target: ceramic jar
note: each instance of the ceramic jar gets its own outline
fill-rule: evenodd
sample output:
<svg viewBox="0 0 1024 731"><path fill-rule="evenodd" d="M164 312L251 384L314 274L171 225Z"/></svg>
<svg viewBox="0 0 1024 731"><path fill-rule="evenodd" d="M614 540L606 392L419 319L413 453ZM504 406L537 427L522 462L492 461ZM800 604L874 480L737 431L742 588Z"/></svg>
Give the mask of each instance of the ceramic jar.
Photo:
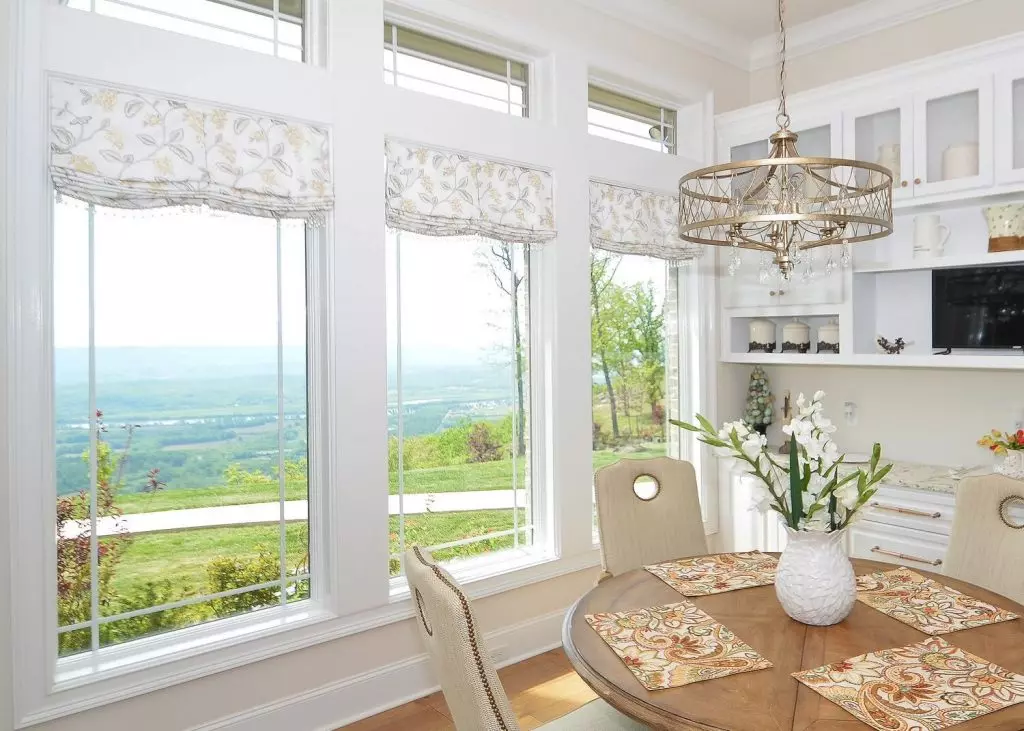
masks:
<svg viewBox="0 0 1024 731"><path fill-rule="evenodd" d="M856 579L852 564L844 548L845 529L827 533L812 531L796 531L786 525L787 543L779 561L775 584L777 597L784 610L792 618L807 625L824 626L836 624L848 616L856 603Z"/></svg>
<svg viewBox="0 0 1024 731"><path fill-rule="evenodd" d="M794 319L794 321L786 324L783 329L783 336L782 353L788 352L808 353L810 346L810 329L807 324Z"/></svg>
<svg viewBox="0 0 1024 731"><path fill-rule="evenodd" d="M894 186L900 186L901 170L901 157L899 144L885 144L879 146L878 151L877 164L889 169L891 172ZM874 184L880 184L882 181L882 176L876 173L871 173L869 180Z"/></svg>
<svg viewBox="0 0 1024 731"><path fill-rule="evenodd" d="M1008 204L986 207L983 211L988 225L989 237L988 252L995 252L1010 251L1024 249L1024 204Z"/></svg>
<svg viewBox="0 0 1024 731"><path fill-rule="evenodd" d="M748 352L774 353L777 345L776 331L776 327L775 323L769 320L761 319L755 319L750 321L749 326L749 331Z"/></svg>
<svg viewBox="0 0 1024 731"><path fill-rule="evenodd" d="M996 466L995 472L1012 478L1024 480L1024 450L1008 450L999 465Z"/></svg>
<svg viewBox="0 0 1024 731"><path fill-rule="evenodd" d="M942 154L942 180L948 180L976 176L979 171L979 149L977 143L963 143L949 146Z"/></svg>
<svg viewBox="0 0 1024 731"><path fill-rule="evenodd" d="M831 320L818 328L817 347L817 353L826 353L839 354L839 326L836 320Z"/></svg>

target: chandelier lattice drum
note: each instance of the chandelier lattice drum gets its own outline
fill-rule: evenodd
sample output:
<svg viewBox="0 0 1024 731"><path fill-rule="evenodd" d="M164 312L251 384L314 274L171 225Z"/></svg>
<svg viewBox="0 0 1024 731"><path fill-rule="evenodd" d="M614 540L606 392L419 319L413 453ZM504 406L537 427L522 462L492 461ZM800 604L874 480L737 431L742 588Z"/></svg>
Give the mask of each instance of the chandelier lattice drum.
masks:
<svg viewBox="0 0 1024 731"><path fill-rule="evenodd" d="M767 158L727 163L700 169L682 177L679 183L679 237L695 244L732 247L768 253L782 278L789 279L797 262L806 258L808 251L817 247L836 245L843 247L843 262L849 261L848 245L887 236L892 230L892 171L881 165L851 159L801 156L796 147L798 135L789 129L785 87L786 39L783 1L778 4L780 43L780 100L777 118L778 130L769 137L770 151ZM738 264L738 255L730 270Z"/></svg>

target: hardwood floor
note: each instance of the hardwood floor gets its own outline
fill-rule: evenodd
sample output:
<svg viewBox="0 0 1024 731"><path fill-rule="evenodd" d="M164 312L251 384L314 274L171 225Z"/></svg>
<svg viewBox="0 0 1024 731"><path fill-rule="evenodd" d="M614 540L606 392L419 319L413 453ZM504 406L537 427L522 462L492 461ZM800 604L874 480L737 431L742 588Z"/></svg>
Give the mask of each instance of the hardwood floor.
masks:
<svg viewBox="0 0 1024 731"><path fill-rule="evenodd" d="M500 678L523 730L529 731L568 713L595 699L595 695L573 670L560 647L559 648L499 670ZM344 727L344 731L455 731L443 694L439 692Z"/></svg>

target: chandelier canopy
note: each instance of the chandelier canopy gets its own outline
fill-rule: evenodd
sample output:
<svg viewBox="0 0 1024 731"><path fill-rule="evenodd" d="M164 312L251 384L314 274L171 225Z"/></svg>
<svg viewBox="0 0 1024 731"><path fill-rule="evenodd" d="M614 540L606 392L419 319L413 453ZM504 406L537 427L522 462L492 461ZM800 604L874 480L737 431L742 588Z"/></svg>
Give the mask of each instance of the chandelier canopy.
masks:
<svg viewBox="0 0 1024 731"><path fill-rule="evenodd" d="M801 156L796 147L798 135L791 130L786 97L786 37L783 0L778 1L780 48L780 103L776 121L779 129L769 137L770 151L767 158L714 165L690 173L679 180L679 238L698 244L735 247L769 253L783 278L790 279L795 262L803 258L807 250L826 245L845 245L887 236L892 230L892 172L879 164L839 158Z"/></svg>

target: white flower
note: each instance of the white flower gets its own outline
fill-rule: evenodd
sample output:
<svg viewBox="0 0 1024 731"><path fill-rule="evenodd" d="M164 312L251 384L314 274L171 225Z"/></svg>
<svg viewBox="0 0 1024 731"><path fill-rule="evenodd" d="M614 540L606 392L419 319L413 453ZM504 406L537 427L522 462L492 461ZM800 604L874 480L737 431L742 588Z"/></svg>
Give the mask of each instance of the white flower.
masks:
<svg viewBox="0 0 1024 731"><path fill-rule="evenodd" d="M855 508L860 497L856 480L852 480L834 492L837 499L847 510L851 510Z"/></svg>
<svg viewBox="0 0 1024 731"><path fill-rule="evenodd" d="M829 434L834 433L836 429L831 420L825 417L821 411L813 413L811 419L813 426L824 433Z"/></svg>
<svg viewBox="0 0 1024 731"><path fill-rule="evenodd" d="M762 441L761 435L755 432L751 432L741 443L741 448L744 455L751 460L755 460L760 453L764 445Z"/></svg>
<svg viewBox="0 0 1024 731"><path fill-rule="evenodd" d="M822 390L817 390L813 396L812 401L819 402L823 400L825 396L825 392Z"/></svg>
<svg viewBox="0 0 1024 731"><path fill-rule="evenodd" d="M803 530L814 532L827 532L829 528L829 522L827 513L823 514L820 510L814 517L805 521L802 526Z"/></svg>
<svg viewBox="0 0 1024 731"><path fill-rule="evenodd" d="M808 484L807 492L814 497L815 501L824 488L827 481L819 474L813 473L813 470Z"/></svg>
<svg viewBox="0 0 1024 731"><path fill-rule="evenodd" d="M730 457L734 456L733 448L729 447L720 447L716 446L711 449L715 456L720 457Z"/></svg>

